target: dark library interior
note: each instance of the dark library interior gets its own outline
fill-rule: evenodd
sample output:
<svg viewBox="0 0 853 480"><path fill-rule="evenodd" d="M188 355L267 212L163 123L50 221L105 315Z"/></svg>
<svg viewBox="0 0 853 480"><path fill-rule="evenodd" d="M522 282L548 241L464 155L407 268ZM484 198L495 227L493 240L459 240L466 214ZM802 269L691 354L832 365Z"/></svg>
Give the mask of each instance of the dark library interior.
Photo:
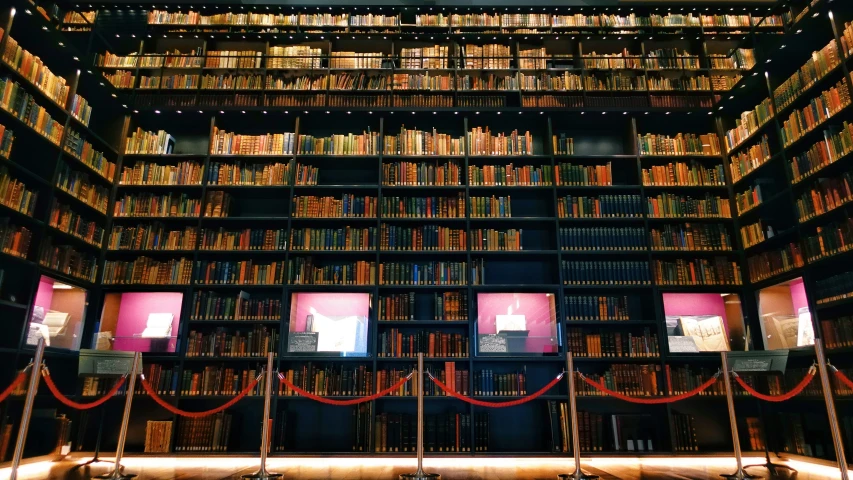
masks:
<svg viewBox="0 0 853 480"><path fill-rule="evenodd" d="M527 463L538 478L558 473L541 469L578 451L603 478L689 478L606 470L614 459L716 462L740 457L824 468L825 478L847 478L846 463L853 454L853 117L853 3L848 0L515 2L241 3L236 1L147 3L8 0L0 8L0 386L0 476L47 461L109 457L118 449L139 469L148 457L221 462L266 452L272 461L324 458L382 466L383 459L414 457L419 447L429 462L447 457L495 468L508 458Z"/></svg>

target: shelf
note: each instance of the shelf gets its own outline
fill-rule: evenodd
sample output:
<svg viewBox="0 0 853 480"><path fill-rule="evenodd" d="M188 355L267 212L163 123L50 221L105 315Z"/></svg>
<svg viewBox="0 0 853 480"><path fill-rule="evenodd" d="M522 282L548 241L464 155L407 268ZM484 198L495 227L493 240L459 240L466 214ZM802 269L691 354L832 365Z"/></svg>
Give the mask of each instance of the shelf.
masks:
<svg viewBox="0 0 853 480"><path fill-rule="evenodd" d="M67 198L72 200L80 206L84 206L88 211L92 213L96 213L102 217L107 217L107 212L99 210L97 208L82 200L73 194L57 186L54 190L55 192L59 192Z"/></svg>
<svg viewBox="0 0 853 480"><path fill-rule="evenodd" d="M92 243L76 235L69 233L63 231L57 228L47 224L47 229L53 234L58 234L63 238L74 242L87 248L95 250L99 252L102 247ZM104 232L104 237L108 237L107 232Z"/></svg>

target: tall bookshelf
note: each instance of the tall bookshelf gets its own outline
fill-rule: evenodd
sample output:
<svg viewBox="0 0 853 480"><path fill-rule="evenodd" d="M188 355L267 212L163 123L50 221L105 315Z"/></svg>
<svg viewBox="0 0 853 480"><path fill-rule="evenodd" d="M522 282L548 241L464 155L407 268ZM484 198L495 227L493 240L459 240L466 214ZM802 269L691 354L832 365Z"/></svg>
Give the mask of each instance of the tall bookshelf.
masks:
<svg viewBox="0 0 853 480"><path fill-rule="evenodd" d="M82 71L72 85L96 106L91 127L84 127L7 68L7 73L66 123L115 163L115 178L105 178L6 115L15 132L9 171L43 190L34 216L9 212L11 220L34 225L34 242L62 241L96 258L97 276L89 283L39 265L32 247L26 260L3 254L5 273L27 275L16 302L1 303L21 320L2 353L21 367L33 352L24 335L40 273L89 290L81 345L88 347L109 294L161 291L182 294L176 354L145 353L145 362L181 374L212 367L260 369L262 357L200 357L188 355L189 334L264 328L277 331L276 362L279 371L313 366L374 372L411 369L416 359L380 357L382 335L395 329L465 335L470 341L463 357L427 357L427 366L441 371L448 361L468 373L469 392L476 391L475 376L484 369L497 375L524 371L529 394L562 372L573 335L656 335L660 354L634 357L580 356L575 363L586 375L600 375L613 368L689 368L696 375L712 375L720 364L717 355L674 354L666 347L663 296L670 293L738 294L750 333L737 340L755 350L762 346L756 290L802 274L814 312L838 306L817 307L814 287L831 261L812 264L755 281L748 276L748 259L807 233L821 220L795 221L796 184L791 179L786 158L812 143L804 137L787 147L780 143L782 118L804 101L798 98L730 152L724 139L736 113L751 108L791 73L793 66L777 59L807 55L840 36L851 12L835 12L835 31L825 28L828 5L820 1L798 20L802 5L780 4L770 9L701 7L696 14L643 7L584 11L586 25L572 25L578 9L541 9L535 17L487 8L463 12L472 24L454 24L448 7L446 25L426 25L427 8L389 8L385 25L365 27L356 19L367 7L330 10L347 20L313 25L311 9L275 12L282 24L266 26L251 20L150 23L147 10L110 9L82 13L46 5L47 19L22 4L13 18L7 13L5 31L58 72ZM587 454L619 454L606 427L612 415L637 426L654 442L654 454L718 453L732 450L722 395L706 395L671 406L635 406L598 396L581 395L578 408L586 414ZM273 454L386 454L374 429L416 410L413 396L388 396L356 408L319 405L296 395L276 395L273 400ZM465 262L467 269L483 261L483 282L454 285L390 285L374 280L353 285L313 284L285 280L263 285L199 284L198 261L251 261L289 265L309 256L319 265L367 262ZM426 415L467 414L473 423L461 443L474 455L564 455L551 420L568 393L562 384L536 401L511 409L489 411L436 395L426 396ZM371 300L367 357L307 356L286 353L292 293L368 293ZM540 293L554 295L559 337L555 353L542 356L487 356L477 352L477 295L481 293ZM532 136L532 154L480 155L468 148L455 155L410 155L387 152L384 140L406 127L464 139L474 128ZM378 151L367 154L307 154L299 151L262 155L218 153L211 149L215 131L246 135L292 133L295 140L368 132L379 135ZM540 171L610 165L612 183L577 185L547 175L536 185L476 185L469 179L469 168L510 165ZM115 214L115 203L129 195L188 195L203 213L217 191L231 196L229 215L130 217ZM279 300L281 312L265 320L203 320L191 317L196 294L236 297L243 290L254 299ZM111 284L105 277L113 263L141 257L162 261L188 259L194 269L188 283ZM382 246L382 232L392 227L435 227L460 230L470 238L459 247L426 251L392 250ZM346 218L294 215L297 197L345 195L379 198L378 215ZM372 228L376 239L362 250L296 249L290 235L308 228ZM281 230L287 247L243 251L202 248L202 232L220 228ZM156 224L167 230L196 229L199 238L171 249L112 248L112 231ZM381 209L384 198L430 196L465 200L465 210L453 218L401 218ZM251 395L229 410L234 419L226 453L253 453L259 448L259 396ZM382 172L400 162L458 166L459 184L392 185ZM141 394L135 404L127 451L142 453L147 420L173 422L170 454L184 454L176 445L182 422ZM53 197L104 228L102 245L57 232L48 223ZM725 232L729 244L702 250L653 246L649 234L687 227ZM285 180L265 185L224 185L211 182L212 170L240 163L286 169ZM84 173L109 193L105 213L54 187L65 164ZM690 261L733 266L717 283L688 285L665 282L656 271ZM569 297L624 297L627 313L619 320L602 321L570 315ZM270 88L268 82L361 73L386 82L383 90L332 89L328 81L288 90ZM641 151L638 139L648 135L675 137L680 134L717 136L720 150ZM668 196L707 201L723 213L709 217L649 215L649 200ZM181 166L193 179L177 186L123 181L123 170L144 165ZM750 147L766 131L770 137L771 161L735 180L729 157ZM577 275L581 265L602 265L608 262L633 262L641 276L597 285ZM168 154L127 153L128 138L138 129L172 134L175 148ZM520 250L477 250L470 239L479 229L522 230ZM642 180L670 164L723 176L701 186ZM764 214L796 228L746 248L740 230ZM760 177L784 186L749 211L740 213L736 196ZM564 216L559 213L568 196L614 202L614 214ZM468 298L459 320L438 320L430 313L435 294L462 293ZM497 218L471 215L472 198L495 196L512 198L512 217ZM223 403L230 395L188 394L179 387L166 399L184 410L203 410ZM261 88L202 89L202 75L258 75ZM378 307L384 297L414 294L412 320L386 320ZM443 68L412 68L405 48L448 47ZM447 89L394 88L394 76L427 74L447 77ZM560 74L581 86L531 91L514 85L526 77ZM194 88L140 88L141 76L199 75ZM40 404L80 418L78 449L93 449L96 425L42 397ZM104 449L114 447L118 402L107 403ZM801 98L849 76L847 58ZM707 76L708 88L658 91L653 86L677 81L701 84ZM296 167L317 168L317 184L296 184ZM27 163L23 148L49 151L56 161ZM72 378L75 368L65 365L71 375L60 388L84 398L83 383ZM282 55L276 47L298 46L318 49L318 56ZM127 70L134 82L115 89L105 75ZM75 59L35 41L45 31ZM132 58L122 69L98 58L108 52ZM504 46L509 54L471 56L478 46ZM634 19L617 27L594 24L612 14ZM757 417L755 403L738 395L738 412ZM49 348L49 366L77 354ZM815 424L815 443L829 444L828 426ZM626 244L605 248L601 235L626 236ZM401 103L414 96L447 99L420 105ZM553 138L572 138L572 150L554 149ZM213 56L220 51L257 51L249 57ZM594 235L598 242L573 244L570 235ZM334 55L340 52L381 54L381 59ZM223 70L207 61L247 61ZM232 8L218 5L200 15L226 14ZM11 417L22 402L14 400L1 408ZM585 87L598 83L624 86L602 91ZM517 399L518 395L477 396L490 400ZM298 68L275 68L278 61L296 62ZM484 413L489 413L488 434L481 433ZM691 443L683 435L692 428L699 433ZM796 367L811 357L794 353ZM794 409L819 400L804 397ZM478 62L495 61L494 68L479 68ZM360 61L361 69L336 64ZM766 86L760 75L770 65ZM546 55L528 57L542 47ZM192 65L174 69L172 61ZM555 103L536 103L552 95Z"/></svg>

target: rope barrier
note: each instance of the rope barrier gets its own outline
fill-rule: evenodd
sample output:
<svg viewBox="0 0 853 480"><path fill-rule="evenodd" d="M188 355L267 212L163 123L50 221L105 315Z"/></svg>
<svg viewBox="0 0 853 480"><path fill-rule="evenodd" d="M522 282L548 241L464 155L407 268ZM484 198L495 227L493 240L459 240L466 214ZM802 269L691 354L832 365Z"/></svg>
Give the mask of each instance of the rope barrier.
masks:
<svg viewBox="0 0 853 480"><path fill-rule="evenodd" d="M144 377L141 378L141 384L150 397L160 406L174 414L190 418L201 418L215 414L225 410L235 404L244 397L258 384L262 374L256 377L248 386L233 398L224 404L220 406L210 410L199 412L191 412L179 409L173 406L161 398Z"/></svg>
<svg viewBox="0 0 853 480"><path fill-rule="evenodd" d="M741 379L737 374L733 372L733 376L740 386L751 395L762 400L773 402L780 402L788 400L801 393L805 388L814 378L816 370L814 366L812 366L799 384L786 394L778 395L766 395L759 392L754 389Z"/></svg>
<svg viewBox="0 0 853 480"><path fill-rule="evenodd" d="M119 378L111 389L102 397L94 401L86 403L79 403L70 399L61 393L53 381L48 370L45 368L42 376L45 384L56 399L68 407L79 410L86 410L98 407L114 396L125 382L126 376Z"/></svg>
<svg viewBox="0 0 853 480"><path fill-rule="evenodd" d="M500 402L488 402L474 399L460 394L454 391L437 379L428 371L429 378L442 390L450 396L466 402L472 404L484 407L495 408L503 408L515 406L523 404L533 400L544 394L560 382L564 374L562 372L554 379L539 390L528 396L516 400Z"/></svg>
<svg viewBox="0 0 853 480"><path fill-rule="evenodd" d="M832 367L834 371L835 376L850 389L853 389L853 383L842 371ZM0 396L0 402L2 402L2 396Z"/></svg>
<svg viewBox="0 0 853 480"><path fill-rule="evenodd" d="M25 371L20 372L10 385L0 394L0 403L6 400L6 398L12 394L12 392L26 380L26 369Z"/></svg>
<svg viewBox="0 0 853 480"><path fill-rule="evenodd" d="M719 372L702 384L690 391L674 396L647 398L642 398L627 396L609 389L604 386L603 382L600 384L590 379L579 373L582 380L591 386L608 395L631 403L652 405L653 404L662 404L673 403L697 395L707 389L717 381L720 374Z"/></svg>
<svg viewBox="0 0 853 480"><path fill-rule="evenodd" d="M403 386L414 374L414 371L390 387L372 395L353 399L343 400L336 400L316 395L296 386L280 373L278 374L280 381L300 395L319 402L331 405L342 406L347 406L367 402L382 397Z"/></svg>

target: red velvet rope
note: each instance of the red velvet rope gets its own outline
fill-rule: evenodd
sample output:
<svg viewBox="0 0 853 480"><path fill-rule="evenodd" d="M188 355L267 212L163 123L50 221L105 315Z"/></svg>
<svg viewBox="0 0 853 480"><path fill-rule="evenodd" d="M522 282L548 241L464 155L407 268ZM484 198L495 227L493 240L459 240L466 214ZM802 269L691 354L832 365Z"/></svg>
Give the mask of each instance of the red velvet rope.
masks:
<svg viewBox="0 0 853 480"><path fill-rule="evenodd" d="M841 370L835 369L834 373L837 378L848 387L848 388L853 389L853 381L850 380ZM0 401L1 403L3 398L1 395L0 397Z"/></svg>
<svg viewBox="0 0 853 480"><path fill-rule="evenodd" d="M7 397L19 386L25 381L26 377L26 372L22 370L18 375L13 381L0 395L0 403L6 400Z"/></svg>
<svg viewBox="0 0 853 480"><path fill-rule="evenodd" d="M738 376L734 374L734 377L738 384L751 395L762 400L773 402L780 402L788 400L801 393L809 383L813 380L815 373L812 368L805 376L798 385L786 394L778 395L766 395L757 391L750 386Z"/></svg>
<svg viewBox="0 0 853 480"><path fill-rule="evenodd" d="M260 378L260 374L242 391L233 398L224 404L220 406L210 410L199 412L191 412L179 409L173 406L161 398L144 377L141 378L141 384L151 398L163 408L177 415L192 418L200 418L212 415L221 412L235 404L248 394L257 384Z"/></svg>
<svg viewBox="0 0 853 480"><path fill-rule="evenodd" d="M600 391L608 395L628 402L640 404L662 404L673 403L696 395L707 389L717 381L716 375L694 389L679 395L663 397L645 398L627 396L609 389L602 383L600 384L582 375L581 379L588 384Z"/></svg>
<svg viewBox="0 0 853 480"><path fill-rule="evenodd" d="M283 375L279 374L280 381L300 395L316 401L322 403L339 406L345 406L358 404L377 399L401 387L411 378L411 374L403 378L395 384L388 388L369 396L366 396L353 399L343 400L337 400L324 397L313 394L295 385L291 382Z"/></svg>
<svg viewBox="0 0 853 480"><path fill-rule="evenodd" d="M69 407L79 410L88 410L100 406L114 396L125 382L125 376L118 379L113 387L101 398L89 403L78 403L68 398L59 391L52 379L49 372L45 369L42 376L45 384L57 400Z"/></svg>
<svg viewBox="0 0 853 480"><path fill-rule="evenodd" d="M559 375L546 385L539 390L528 396L516 400L501 402L489 402L477 400L460 394L454 391L430 374L428 373L431 380L442 390L450 396L475 405L492 408L502 408L515 406L523 404L533 400L544 394L562 380L563 374Z"/></svg>

